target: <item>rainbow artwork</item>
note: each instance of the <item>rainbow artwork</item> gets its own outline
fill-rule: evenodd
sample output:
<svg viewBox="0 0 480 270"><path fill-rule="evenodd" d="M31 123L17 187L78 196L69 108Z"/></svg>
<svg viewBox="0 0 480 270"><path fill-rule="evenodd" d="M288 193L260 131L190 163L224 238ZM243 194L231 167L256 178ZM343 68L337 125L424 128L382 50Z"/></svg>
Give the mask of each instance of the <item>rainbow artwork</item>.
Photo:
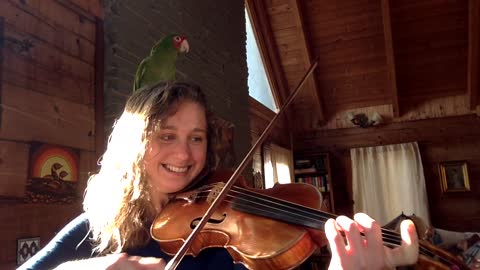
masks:
<svg viewBox="0 0 480 270"><path fill-rule="evenodd" d="M25 201L33 203L72 203L78 198L77 189L77 183L79 180L78 153L73 149L66 147L40 143L32 143L31 150L31 159L30 176L27 180Z"/></svg>
<svg viewBox="0 0 480 270"><path fill-rule="evenodd" d="M65 181L76 182L78 179L78 167L77 162L78 159L72 151L61 147L48 145L41 145L35 152L33 157L32 176L34 178L51 178Z"/></svg>

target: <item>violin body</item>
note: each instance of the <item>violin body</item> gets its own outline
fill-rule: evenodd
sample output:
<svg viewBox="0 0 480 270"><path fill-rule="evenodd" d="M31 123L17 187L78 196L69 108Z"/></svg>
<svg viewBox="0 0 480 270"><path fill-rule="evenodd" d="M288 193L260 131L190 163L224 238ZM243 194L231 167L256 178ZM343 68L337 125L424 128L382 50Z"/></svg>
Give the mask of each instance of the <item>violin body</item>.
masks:
<svg viewBox="0 0 480 270"><path fill-rule="evenodd" d="M231 255L235 262L244 264L248 269L291 269L302 263L318 248L307 229L268 218L242 212L233 209L228 198L222 202L203 229L194 241L187 254L195 256L202 250L209 247L224 247ZM174 255L180 248L193 229L195 225L200 219L209 207L208 196L198 196L198 190L178 194L174 199L170 201L155 220L151 228L151 234L154 239L159 242L162 249L167 254ZM256 190L254 192L303 205L312 208L319 209L322 201L321 194L314 186L303 184L286 184L276 186L270 189L262 190Z"/></svg>

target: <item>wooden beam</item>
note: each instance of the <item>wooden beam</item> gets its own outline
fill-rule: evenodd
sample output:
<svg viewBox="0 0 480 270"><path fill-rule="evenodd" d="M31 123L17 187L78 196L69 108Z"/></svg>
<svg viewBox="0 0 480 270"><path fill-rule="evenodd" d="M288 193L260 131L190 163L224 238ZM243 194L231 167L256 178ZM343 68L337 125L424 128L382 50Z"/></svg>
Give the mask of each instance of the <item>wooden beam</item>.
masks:
<svg viewBox="0 0 480 270"><path fill-rule="evenodd" d="M305 24L303 18L300 0L290 0L290 4L292 13L293 13L297 30L300 36L299 42L301 48L304 65L304 69L307 70L313 64L312 56L306 32ZM306 86L310 89L311 93L315 100L315 108L313 108L317 113L319 117L318 121L324 121L325 117L321 97L318 89L318 85L316 77L314 73L307 81ZM317 123L313 123L316 125Z"/></svg>
<svg viewBox="0 0 480 270"><path fill-rule="evenodd" d="M3 71L3 61L4 63L3 56L3 48L5 44L4 41L5 37L4 36L4 19L1 15L0 18L0 104L1 106L3 104L2 99L3 76L2 78ZM0 106L0 129L2 126L1 118L2 114L3 108L4 107Z"/></svg>
<svg viewBox="0 0 480 270"><path fill-rule="evenodd" d="M294 151L327 151L331 153L339 151L348 151L352 148L376 146L402 143L416 141L419 143L436 143L442 145L446 145L453 142L477 141L480 136L480 128L464 128L467 127L480 127L480 118L473 114L438 118L422 119L414 121L396 122L386 125L366 129L360 128L351 128L320 130L313 133L305 133L303 137L299 137L294 140Z"/></svg>
<svg viewBox="0 0 480 270"><path fill-rule="evenodd" d="M475 110L478 103L479 87L479 30L479 21L480 7L479 0L469 0L468 3L468 59L467 82L467 88L468 96L469 100L470 110Z"/></svg>
<svg viewBox="0 0 480 270"><path fill-rule="evenodd" d="M381 0L382 10L382 15L384 32L385 48L386 55L387 73L387 87L390 88L392 104L393 112L393 117L399 117L401 114L398 93L396 78L396 73L394 53L392 34L391 25L391 20L390 11L389 0Z"/></svg>
<svg viewBox="0 0 480 270"><path fill-rule="evenodd" d="M287 87L286 79L279 58L280 60L279 54L273 34L264 3L264 0L245 0L247 11L249 13L253 29L262 58L272 90L275 101L279 107L283 105L289 94ZM292 110L288 110L284 113L287 119L287 126L291 126L289 124L293 119Z"/></svg>

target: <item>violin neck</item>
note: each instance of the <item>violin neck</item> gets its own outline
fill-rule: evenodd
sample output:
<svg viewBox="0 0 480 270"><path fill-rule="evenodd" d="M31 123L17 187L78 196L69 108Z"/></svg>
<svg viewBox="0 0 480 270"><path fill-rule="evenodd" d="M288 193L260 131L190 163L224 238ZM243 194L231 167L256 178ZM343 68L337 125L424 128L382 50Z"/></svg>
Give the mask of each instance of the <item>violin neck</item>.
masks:
<svg viewBox="0 0 480 270"><path fill-rule="evenodd" d="M241 194L235 195L235 200L232 201L232 208L238 211L268 218L296 225L323 231L326 221L331 218L336 219L338 215L305 206L266 195L248 190L244 189ZM392 246L396 246L400 245L401 241L400 235L397 232L382 228L382 235L384 242Z"/></svg>
<svg viewBox="0 0 480 270"><path fill-rule="evenodd" d="M240 188L233 188L237 190L231 201L230 200L232 209L253 215L260 216L296 225L314 229L324 231L324 226L327 220L331 218L335 219L338 215L333 214L284 200L246 189ZM447 252L439 252L438 248L432 248L432 246L422 241L419 246L419 253L424 260L431 260L433 262L451 266L457 266L461 269L465 269L463 263ZM388 247L393 248L400 246L402 242L401 236L398 232L383 228L381 230L384 245Z"/></svg>

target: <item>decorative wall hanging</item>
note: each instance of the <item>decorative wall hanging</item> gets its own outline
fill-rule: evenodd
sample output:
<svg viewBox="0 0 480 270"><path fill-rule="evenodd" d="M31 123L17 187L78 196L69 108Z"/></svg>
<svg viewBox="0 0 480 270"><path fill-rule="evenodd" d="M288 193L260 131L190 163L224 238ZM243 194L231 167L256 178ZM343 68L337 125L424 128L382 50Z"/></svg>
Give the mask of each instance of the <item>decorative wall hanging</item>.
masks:
<svg viewBox="0 0 480 270"><path fill-rule="evenodd" d="M216 157L216 168L231 168L235 165L234 142L234 125L227 121L215 116L213 120L213 132L215 136L214 150Z"/></svg>
<svg viewBox="0 0 480 270"><path fill-rule="evenodd" d="M30 153L30 176L27 181L26 192L26 202L37 203L73 203L78 197L76 191L78 179L79 156L76 150L70 148L54 145L39 143L32 143Z"/></svg>
<svg viewBox="0 0 480 270"><path fill-rule="evenodd" d="M368 115L364 113L360 113L354 114L353 112L349 112L348 114L347 112L347 119L353 123L354 125L359 126L362 128L366 128L375 126L381 124L383 121L383 117L377 112L373 112L369 117Z"/></svg>
<svg viewBox="0 0 480 270"><path fill-rule="evenodd" d="M441 181L442 191L445 192L462 192L470 190L467 165L466 161L450 161L448 162L444 162L440 163L439 168Z"/></svg>
<svg viewBox="0 0 480 270"><path fill-rule="evenodd" d="M34 255L40 250L40 238L38 237L34 237L32 238L27 238L17 239L17 266L21 265Z"/></svg>

